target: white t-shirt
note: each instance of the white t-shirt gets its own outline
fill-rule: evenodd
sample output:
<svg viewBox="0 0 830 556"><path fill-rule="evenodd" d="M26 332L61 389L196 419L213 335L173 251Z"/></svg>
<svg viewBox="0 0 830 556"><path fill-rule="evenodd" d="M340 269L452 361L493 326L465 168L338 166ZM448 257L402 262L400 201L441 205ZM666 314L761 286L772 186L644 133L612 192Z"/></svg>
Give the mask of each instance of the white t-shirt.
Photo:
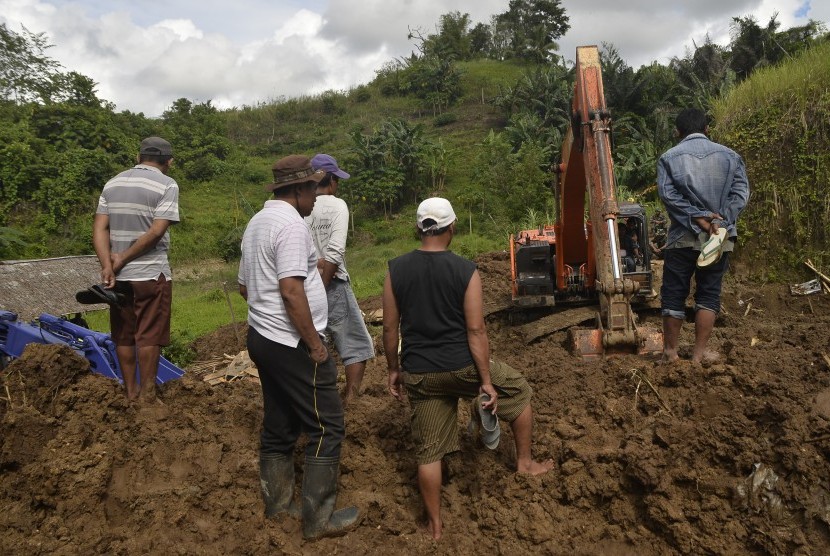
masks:
<svg viewBox="0 0 830 556"><path fill-rule="evenodd" d="M345 255L349 217L349 211L346 202L332 195L318 195L312 213L305 219L311 229L312 234L319 258L323 258L327 261L338 266L335 277L345 281L349 281L349 276L345 266Z"/></svg>
<svg viewBox="0 0 830 556"><path fill-rule="evenodd" d="M275 342L296 348L301 338L288 316L279 288L279 279L289 277L304 277L304 286L315 328L322 337L327 325L327 301L325 289L317 267L317 253L308 226L293 206L281 200L267 200L263 209L253 217L246 228L242 241L242 253L238 278L238 283L248 288L248 322L258 333Z"/></svg>

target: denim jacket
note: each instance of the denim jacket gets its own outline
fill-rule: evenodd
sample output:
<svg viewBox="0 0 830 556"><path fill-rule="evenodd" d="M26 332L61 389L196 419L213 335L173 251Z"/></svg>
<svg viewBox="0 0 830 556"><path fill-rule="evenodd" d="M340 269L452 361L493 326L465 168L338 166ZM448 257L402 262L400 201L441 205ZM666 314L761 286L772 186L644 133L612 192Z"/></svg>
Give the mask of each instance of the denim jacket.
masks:
<svg viewBox="0 0 830 556"><path fill-rule="evenodd" d="M718 213L725 219L729 239L737 238L736 221L748 202L750 191L743 159L731 149L710 140L702 133L693 133L684 138L676 146L664 153L658 161L657 170L658 193L665 206L671 221L666 244L670 247L685 237L695 237L702 231L692 220L698 217L710 217L712 213Z"/></svg>

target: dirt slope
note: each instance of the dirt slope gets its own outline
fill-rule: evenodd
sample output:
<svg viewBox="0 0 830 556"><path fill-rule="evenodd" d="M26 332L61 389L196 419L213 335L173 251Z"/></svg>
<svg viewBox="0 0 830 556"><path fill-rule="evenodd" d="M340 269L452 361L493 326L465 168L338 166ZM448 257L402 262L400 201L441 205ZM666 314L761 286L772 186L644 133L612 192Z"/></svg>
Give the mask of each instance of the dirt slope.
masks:
<svg viewBox="0 0 830 556"><path fill-rule="evenodd" d="M499 314L488 318L493 355L524 371L534 388L536 456L556 459L556 471L535 479L512 474L513 448L507 426L500 447L491 453L463 433L463 451L449 457L450 476L444 488L446 538L435 545L417 530L420 508L406 404L396 404L385 391L385 363L379 358L369 365L363 396L348 410L341 480L341 504L359 504L366 516L360 528L346 536L304 544L296 521L265 521L258 492L257 448L261 403L258 385L243 380L211 387L190 375L163 388L164 407L128 407L115 383L89 373L85 362L66 348L34 346L2 373L0 420L0 554L152 553L157 554L362 554L423 553L636 554L711 553L827 554L830 550L830 371L830 298L792 298L784 285L731 284L724 291L725 314L718 322L712 342L724 355L722 362L702 367L683 362L668 367L633 355L586 363L567 354L563 332L525 346L508 320ZM497 253L478 260L489 302L506 290L507 261ZM202 357L230 352L238 346L229 326L200 341L196 347ZM691 337L688 325L681 342L688 347ZM653 313L645 319L660 326Z"/></svg>

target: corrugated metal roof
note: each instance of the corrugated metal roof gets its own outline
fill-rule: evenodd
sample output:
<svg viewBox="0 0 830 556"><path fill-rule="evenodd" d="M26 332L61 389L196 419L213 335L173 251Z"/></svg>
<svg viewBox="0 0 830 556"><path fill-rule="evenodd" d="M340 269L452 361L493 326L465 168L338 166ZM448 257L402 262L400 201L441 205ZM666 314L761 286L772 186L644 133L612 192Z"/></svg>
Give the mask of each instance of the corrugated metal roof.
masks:
<svg viewBox="0 0 830 556"><path fill-rule="evenodd" d="M75 301L75 293L92 285L100 282L100 268L97 258L93 255L11 261L0 261L0 309L17 313L20 320L30 320L44 313L59 316L108 308L107 304L83 305Z"/></svg>

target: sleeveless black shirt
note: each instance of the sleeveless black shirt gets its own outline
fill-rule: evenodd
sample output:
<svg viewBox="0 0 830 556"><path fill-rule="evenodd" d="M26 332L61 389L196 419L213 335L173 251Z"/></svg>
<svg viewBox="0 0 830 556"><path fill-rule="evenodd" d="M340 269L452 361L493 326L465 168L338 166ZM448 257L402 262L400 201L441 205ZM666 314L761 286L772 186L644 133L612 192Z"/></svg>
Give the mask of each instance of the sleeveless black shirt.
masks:
<svg viewBox="0 0 830 556"><path fill-rule="evenodd" d="M464 298L467 287L476 267L474 263L449 251L435 252L416 250L391 260L388 263L392 288L400 314L402 343L401 360L403 371L416 373L457 370L474 364L468 344L464 306Z"/></svg>

